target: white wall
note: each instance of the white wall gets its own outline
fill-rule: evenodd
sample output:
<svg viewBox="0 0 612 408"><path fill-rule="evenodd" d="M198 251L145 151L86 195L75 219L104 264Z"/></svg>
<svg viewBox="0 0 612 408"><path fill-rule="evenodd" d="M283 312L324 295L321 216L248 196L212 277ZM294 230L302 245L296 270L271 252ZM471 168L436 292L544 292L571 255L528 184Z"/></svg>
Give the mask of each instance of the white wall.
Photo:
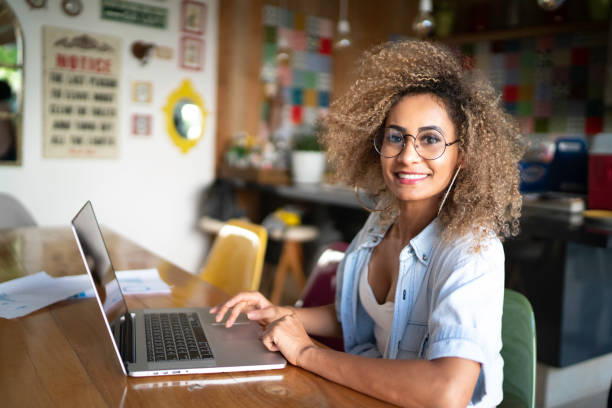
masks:
<svg viewBox="0 0 612 408"><path fill-rule="evenodd" d="M180 39L180 0L138 0L142 3L168 8L168 27L164 30L100 19L100 1L83 1L84 9L78 17L68 17L61 10L61 1L48 1L45 9L30 9L24 0L7 0L22 24L25 53L25 80L22 166L16 167L0 166L0 191L8 191L25 204L41 226L68 226L71 219L86 200L91 200L101 223L191 272L197 271L207 243L196 227L198 198L202 190L212 181L214 174L214 138L216 127L216 81L218 0L203 0L208 4L205 38L205 61L203 71L189 71L178 68L178 46ZM43 159L42 118L42 25L48 25L122 37L122 71L120 79L119 159ZM209 113L203 139L186 154L181 153L168 136L162 109L168 96L184 78L190 78L196 90L202 97ZM131 43L140 40L174 48L174 57L170 60L153 58L143 67L130 53ZM148 80L153 82L154 100L148 105L131 104L130 89L133 80ZM131 136L129 119L137 112L153 114L153 135L147 138Z"/></svg>

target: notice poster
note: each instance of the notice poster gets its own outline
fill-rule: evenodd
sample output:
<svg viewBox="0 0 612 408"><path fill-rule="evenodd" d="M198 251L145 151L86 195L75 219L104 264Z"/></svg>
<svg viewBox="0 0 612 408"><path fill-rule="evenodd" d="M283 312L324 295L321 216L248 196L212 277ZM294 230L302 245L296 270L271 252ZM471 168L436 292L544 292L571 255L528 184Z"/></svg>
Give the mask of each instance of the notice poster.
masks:
<svg viewBox="0 0 612 408"><path fill-rule="evenodd" d="M118 109L121 42L120 37L86 33L56 27L43 27L44 60L43 79L44 88L43 103L43 122L44 156L51 158L81 158L85 157L108 158L118 158Z"/></svg>

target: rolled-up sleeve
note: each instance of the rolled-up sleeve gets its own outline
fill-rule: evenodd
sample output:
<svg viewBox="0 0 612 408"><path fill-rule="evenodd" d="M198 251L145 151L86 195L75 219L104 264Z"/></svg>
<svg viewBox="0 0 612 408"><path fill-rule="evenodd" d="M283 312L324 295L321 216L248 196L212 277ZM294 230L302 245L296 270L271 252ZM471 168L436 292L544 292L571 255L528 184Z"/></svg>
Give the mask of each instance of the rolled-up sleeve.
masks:
<svg viewBox="0 0 612 408"><path fill-rule="evenodd" d="M498 240L491 240L485 249L478 253L460 252L450 251L435 267L431 299L432 310L428 324L429 328L429 336L423 351L424 357L430 360L443 357L459 357L481 363L481 371L471 402L476 405L485 395L494 399L501 388L503 362L500 355L501 345L501 327L504 287L504 257L503 248Z"/></svg>

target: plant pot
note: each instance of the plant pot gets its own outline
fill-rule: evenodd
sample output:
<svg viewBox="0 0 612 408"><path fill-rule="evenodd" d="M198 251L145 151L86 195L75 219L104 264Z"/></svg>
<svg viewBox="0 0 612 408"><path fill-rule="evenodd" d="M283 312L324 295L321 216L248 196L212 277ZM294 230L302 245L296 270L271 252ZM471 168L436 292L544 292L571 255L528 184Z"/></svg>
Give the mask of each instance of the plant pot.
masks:
<svg viewBox="0 0 612 408"><path fill-rule="evenodd" d="M307 184L320 183L322 180L326 164L326 157L324 152L320 151L293 151L291 158L293 181L296 184Z"/></svg>

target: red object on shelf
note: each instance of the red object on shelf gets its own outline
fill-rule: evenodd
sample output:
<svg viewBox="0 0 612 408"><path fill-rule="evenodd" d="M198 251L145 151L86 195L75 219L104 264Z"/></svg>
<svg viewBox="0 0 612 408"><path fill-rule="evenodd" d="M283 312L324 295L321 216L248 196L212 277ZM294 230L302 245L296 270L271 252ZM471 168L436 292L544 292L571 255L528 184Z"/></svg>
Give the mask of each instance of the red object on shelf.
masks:
<svg viewBox="0 0 612 408"><path fill-rule="evenodd" d="M301 123L302 121L302 106L297 105L293 105L291 109L291 117L292 123L297 124Z"/></svg>
<svg viewBox="0 0 612 408"><path fill-rule="evenodd" d="M325 55L331 55L332 49L332 40L329 38L321 38L320 40L319 49L319 53Z"/></svg>
<svg viewBox="0 0 612 408"><path fill-rule="evenodd" d="M588 182L588 207L591 209L597 209L612 210L612 134L602 134L595 135L589 157Z"/></svg>
<svg viewBox="0 0 612 408"><path fill-rule="evenodd" d="M516 102L518 98L518 86L516 85L506 85L503 90L503 100L506 102Z"/></svg>
<svg viewBox="0 0 612 408"><path fill-rule="evenodd" d="M593 135L602 132L603 128L603 117L599 116L601 117L587 117L585 123L585 133L588 135Z"/></svg>

